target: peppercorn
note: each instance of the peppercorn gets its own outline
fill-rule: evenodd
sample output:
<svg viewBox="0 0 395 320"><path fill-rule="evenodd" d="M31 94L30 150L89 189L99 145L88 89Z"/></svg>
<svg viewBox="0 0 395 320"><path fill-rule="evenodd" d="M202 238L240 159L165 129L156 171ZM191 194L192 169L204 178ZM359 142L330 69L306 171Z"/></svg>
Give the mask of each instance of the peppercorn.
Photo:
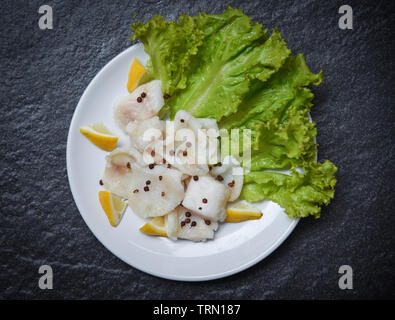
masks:
<svg viewBox="0 0 395 320"><path fill-rule="evenodd" d="M149 164L149 169L153 169L154 168L154 164L152 163L153 164Z"/></svg>
<svg viewBox="0 0 395 320"><path fill-rule="evenodd" d="M194 221L191 223L191 227L193 227L197 225L196 221Z"/></svg>
<svg viewBox="0 0 395 320"><path fill-rule="evenodd" d="M196 175L194 176L193 177L194 181L198 181L199 179L200 178Z"/></svg>
<svg viewBox="0 0 395 320"><path fill-rule="evenodd" d="M161 176L159 176L159 180L161 181L163 177Z"/></svg>
<svg viewBox="0 0 395 320"><path fill-rule="evenodd" d="M149 187L147 186L145 186L144 189L145 192L148 192L149 191Z"/></svg>
<svg viewBox="0 0 395 320"><path fill-rule="evenodd" d="M187 217L191 217L192 214L190 212L186 212L185 215Z"/></svg>
<svg viewBox="0 0 395 320"><path fill-rule="evenodd" d="M206 219L205 222L206 225L210 225L211 223L211 221Z"/></svg>
<svg viewBox="0 0 395 320"><path fill-rule="evenodd" d="M103 181L101 179L99 182L100 185L103 185Z"/></svg>
<svg viewBox="0 0 395 320"><path fill-rule="evenodd" d="M145 98L146 97L146 93L144 92L142 92L141 95L142 98Z"/></svg>
<svg viewBox="0 0 395 320"><path fill-rule="evenodd" d="M203 203L207 203L208 202L206 198L203 198L202 201Z"/></svg>
<svg viewBox="0 0 395 320"><path fill-rule="evenodd" d="M137 100L138 103L141 103L143 99L140 97L138 97Z"/></svg>
<svg viewBox="0 0 395 320"><path fill-rule="evenodd" d="M223 181L225 179L220 175L218 175L216 179L219 181Z"/></svg>

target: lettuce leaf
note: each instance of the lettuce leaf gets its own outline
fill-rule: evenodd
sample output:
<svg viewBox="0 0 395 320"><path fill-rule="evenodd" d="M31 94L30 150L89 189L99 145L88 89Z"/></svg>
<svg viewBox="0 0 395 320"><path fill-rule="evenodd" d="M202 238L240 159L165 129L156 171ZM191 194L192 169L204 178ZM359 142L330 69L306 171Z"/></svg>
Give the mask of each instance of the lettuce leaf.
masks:
<svg viewBox="0 0 395 320"><path fill-rule="evenodd" d="M245 127L248 122L252 120L256 120L267 121L271 119L281 119L286 109L292 106L301 111L308 112L312 106L311 102L314 96L312 92L306 87L311 84L318 85L322 82L322 72L315 74L310 71L306 64L305 58L303 54L289 57L281 69L267 82L256 82L252 85L251 89L241 103L237 112L223 119L219 124L221 128L229 129Z"/></svg>
<svg viewBox="0 0 395 320"><path fill-rule="evenodd" d="M163 93L171 95L177 90L186 88L187 79L186 74L187 69L190 67L191 57L197 54L198 48L203 42L203 33L197 26L194 18L185 14L180 17L178 21L165 21L162 16L154 15L151 20L144 24L140 22L132 24L133 33L130 38L133 39L139 39L143 42L145 50L150 57L147 68L150 78L161 80Z"/></svg>
<svg viewBox="0 0 395 320"><path fill-rule="evenodd" d="M327 160L322 163L311 163L309 167L305 168L306 172L302 173L295 171L290 175L282 173L265 171L253 172L248 173L245 177L245 184L242 190L241 198L251 202L267 199L274 201L284 208L290 218L306 217L312 215L319 219L322 205L328 205L330 201L334 196L334 188L336 184L335 174L337 171L336 165Z"/></svg>
<svg viewBox="0 0 395 320"><path fill-rule="evenodd" d="M314 123L300 111L298 111L293 108L286 110L289 118L285 123L280 123L277 117L266 122L255 120L246 127L252 129L252 145L251 170L272 169L280 169L291 168L295 169L300 166L303 166L315 160L316 150L315 138L317 131Z"/></svg>
<svg viewBox="0 0 395 320"><path fill-rule="evenodd" d="M223 13L218 15L199 14L195 21L204 34L204 43L199 47L198 54L194 56L192 66L188 73L187 88L179 92L169 100L169 104L172 118L178 110L185 110L197 117L205 117L219 119L235 112L243 98L249 90L251 79L257 79L264 82L283 65L290 52L277 29L273 31L272 35L267 39L267 31L262 29L261 25L257 23L251 23L251 19L238 9L230 8Z"/></svg>

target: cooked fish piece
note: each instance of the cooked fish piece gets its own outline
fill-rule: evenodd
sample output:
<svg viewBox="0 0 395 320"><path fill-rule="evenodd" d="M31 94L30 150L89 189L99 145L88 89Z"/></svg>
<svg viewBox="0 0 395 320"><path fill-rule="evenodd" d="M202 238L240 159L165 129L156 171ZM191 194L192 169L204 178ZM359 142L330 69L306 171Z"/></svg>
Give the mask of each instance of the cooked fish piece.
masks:
<svg viewBox="0 0 395 320"><path fill-rule="evenodd" d="M200 215L213 221L223 221L226 216L226 212L225 207L229 197L229 190L227 187L210 176L199 176L197 180L191 179L188 185L182 205Z"/></svg>
<svg viewBox="0 0 395 320"><path fill-rule="evenodd" d="M138 151L133 148L128 149L126 148L117 148L110 153L106 157L106 165L104 173L102 180L105 190L106 189L112 193L121 197L126 198L128 197L128 192L132 177L131 174L133 170L142 169L145 165L141 155Z"/></svg>
<svg viewBox="0 0 395 320"><path fill-rule="evenodd" d="M116 103L114 110L114 118L124 130L129 122L133 122L135 120L142 120L150 118L158 114L158 113L164 104L164 99L162 93L160 80L154 80L136 88L133 92Z"/></svg>
<svg viewBox="0 0 395 320"><path fill-rule="evenodd" d="M203 118L196 118L186 111L182 110L181 110L176 113L176 114L174 118L175 130L177 130L183 128L188 128L192 129L195 133L200 129L214 129L218 131L218 127L217 123L215 119Z"/></svg>
<svg viewBox="0 0 395 320"><path fill-rule="evenodd" d="M204 175L208 173L209 169L207 164L197 164L197 156L194 142L192 141L186 141L182 143L175 143L170 139L166 139L165 144L165 160L169 163L175 168L179 170L183 173L191 176L196 175ZM190 142L191 145L187 144L187 142Z"/></svg>
<svg viewBox="0 0 395 320"><path fill-rule="evenodd" d="M150 167L137 170L133 170L130 176L131 180L128 191L128 203L129 205L135 213L144 218L151 217L162 216L170 212L180 204L185 195L184 186L182 182L182 174L179 170L172 169L162 165L157 165L150 169Z"/></svg>
<svg viewBox="0 0 395 320"><path fill-rule="evenodd" d="M235 201L239 196L241 192L243 185L243 180L244 176L243 174L243 170L239 162L235 158L230 156L226 156L222 162L221 166L213 167L210 173L211 175L223 184L228 187L230 193L228 201Z"/></svg>
<svg viewBox="0 0 395 320"><path fill-rule="evenodd" d="M131 145L142 153L148 145L157 140L160 140L164 138L165 122L161 120L156 116L148 119L140 120L136 120L127 124L126 131L130 138Z"/></svg>
<svg viewBox="0 0 395 320"><path fill-rule="evenodd" d="M192 115L185 111L181 110L176 113L173 124L174 124L174 141L167 140L166 149L167 151L172 150L174 151L174 166L184 173L191 175L204 175L208 173L208 164L212 164L217 163L219 145L217 137L218 137L218 127L215 119L194 118ZM174 142L174 146L170 144Z"/></svg>
<svg viewBox="0 0 395 320"><path fill-rule="evenodd" d="M166 232L169 238L176 239L183 239L195 241L203 241L214 238L214 233L218 228L218 223L215 222L208 219L205 219L200 216L181 206L179 206L166 216L165 217Z"/></svg>

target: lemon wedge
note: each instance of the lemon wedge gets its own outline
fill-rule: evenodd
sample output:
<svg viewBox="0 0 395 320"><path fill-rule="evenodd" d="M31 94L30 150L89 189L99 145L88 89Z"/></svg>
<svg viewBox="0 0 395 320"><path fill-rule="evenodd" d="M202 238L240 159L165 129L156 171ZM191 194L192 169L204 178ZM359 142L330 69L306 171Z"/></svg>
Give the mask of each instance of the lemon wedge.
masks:
<svg viewBox="0 0 395 320"><path fill-rule="evenodd" d="M147 82L148 78L147 70L140 63L137 59L134 59L134 60L130 68L128 77L127 88L129 92L132 92L136 87L145 82Z"/></svg>
<svg viewBox="0 0 395 320"><path fill-rule="evenodd" d="M101 149L107 151L111 151L115 148L117 144L118 138L112 135L102 123L97 123L90 126L85 126L80 128L80 132L88 139L94 144Z"/></svg>
<svg viewBox="0 0 395 320"><path fill-rule="evenodd" d="M248 220L259 219L263 216L260 210L256 207L252 205L245 203L241 202L239 203L233 207L227 209L227 213L226 222L235 223L236 223Z"/></svg>
<svg viewBox="0 0 395 320"><path fill-rule="evenodd" d="M114 195L107 191L99 191L99 194L98 194L101 205L109 220L110 224L114 227L118 225L124 213L127 206L127 204L119 197Z"/></svg>
<svg viewBox="0 0 395 320"><path fill-rule="evenodd" d="M167 237L166 229L165 224L165 220L164 216L160 216L154 218L149 222L144 225L140 228L140 231L148 235L159 236Z"/></svg>

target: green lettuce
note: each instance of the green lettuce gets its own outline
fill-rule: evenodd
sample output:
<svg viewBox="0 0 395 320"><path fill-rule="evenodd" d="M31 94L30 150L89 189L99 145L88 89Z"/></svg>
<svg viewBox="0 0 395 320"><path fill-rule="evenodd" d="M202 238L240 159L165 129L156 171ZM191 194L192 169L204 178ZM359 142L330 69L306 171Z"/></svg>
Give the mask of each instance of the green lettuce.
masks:
<svg viewBox="0 0 395 320"><path fill-rule="evenodd" d="M327 160L322 163L311 163L304 173L295 171L290 175L278 172L262 171L248 173L245 177L245 184L242 190L241 198L251 202L267 199L274 201L284 208L290 218L306 217L312 215L318 219L320 215L322 205L328 205L330 201L334 196L334 189L336 182L335 174L337 170L336 165Z"/></svg>
<svg viewBox="0 0 395 320"><path fill-rule="evenodd" d="M311 122L303 113L292 108L287 110L289 119L284 123L280 123L277 117L266 122L257 120L250 122L247 127L252 129L252 141L251 170L296 168L311 162L315 161L316 147L315 138L317 133L315 123Z"/></svg>
<svg viewBox="0 0 395 320"><path fill-rule="evenodd" d="M237 111L229 116L221 120L220 127L225 129L242 128L251 120L256 120L267 121L273 119L277 119L281 120L286 109L292 106L307 113L310 109L312 100L314 96L310 89L305 87L311 84L318 85L322 82L322 72L315 74L310 71L306 64L305 58L303 54L289 57L283 66L269 81L265 82L255 81L251 89L241 103Z"/></svg>
<svg viewBox="0 0 395 320"><path fill-rule="evenodd" d="M179 110L185 110L197 117L205 117L218 119L236 112L243 98L249 91L251 80L256 79L264 82L282 66L290 52L277 29L274 30L271 36L267 39L267 31L262 29L260 24L251 22L251 19L240 10L230 8L223 13L218 15L200 14L196 19L197 26L204 32L204 42L199 48L197 55L193 57L192 66L188 72L188 79L186 88L170 99L169 104L172 117Z"/></svg>
<svg viewBox="0 0 395 320"><path fill-rule="evenodd" d="M203 32L197 26L194 18L184 14L180 17L178 21L165 21L162 16L154 15L151 20L145 24L138 22L132 24L133 33L130 38L133 39L139 39L143 42L145 51L149 54L150 58L147 65L148 74L151 79L157 79L162 81L162 93L171 95L177 90L186 88L187 79L186 74L187 69L190 67L191 57L197 54L198 48L203 42Z"/></svg>

